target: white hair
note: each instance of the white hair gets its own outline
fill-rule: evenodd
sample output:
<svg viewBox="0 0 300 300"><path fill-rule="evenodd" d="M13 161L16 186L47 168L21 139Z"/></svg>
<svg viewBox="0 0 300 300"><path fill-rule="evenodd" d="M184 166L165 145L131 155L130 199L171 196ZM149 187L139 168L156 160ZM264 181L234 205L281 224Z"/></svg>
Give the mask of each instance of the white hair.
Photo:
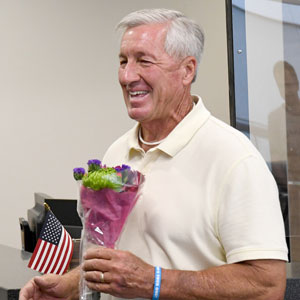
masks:
<svg viewBox="0 0 300 300"><path fill-rule="evenodd" d="M133 27L149 24L168 23L168 28L165 41L165 51L171 56L180 59L190 56L196 57L197 65L200 63L203 51L204 43L204 34L200 26L192 20L186 17L185 15L178 11L160 8L162 9L145 9L133 12L124 17L119 23L116 28L126 30ZM193 81L195 81L195 77Z"/></svg>

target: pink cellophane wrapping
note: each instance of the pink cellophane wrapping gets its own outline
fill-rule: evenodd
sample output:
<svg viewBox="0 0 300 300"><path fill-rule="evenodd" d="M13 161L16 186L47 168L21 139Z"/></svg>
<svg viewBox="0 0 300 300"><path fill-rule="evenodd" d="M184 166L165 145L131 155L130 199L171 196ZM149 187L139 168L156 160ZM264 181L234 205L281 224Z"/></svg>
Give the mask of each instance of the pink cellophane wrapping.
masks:
<svg viewBox="0 0 300 300"><path fill-rule="evenodd" d="M106 247L113 248L119 236L127 218L137 200L137 194L139 187L138 185L130 187L126 187L123 192L117 192L108 188L97 191L82 186L80 194L82 207L84 211L85 218L84 219L86 233L89 241L97 245L102 245Z"/></svg>
<svg viewBox="0 0 300 300"><path fill-rule="evenodd" d="M134 206L139 196L140 189L144 180L144 176L139 172L131 170L125 170L118 173L121 177L126 179L119 191L107 188L96 191L90 188L84 186L79 181L80 201L78 204L78 212L81 218L84 230L83 231L80 250L80 263L83 263L83 254L88 248L98 246L98 245L106 247L113 248L120 235L127 218ZM83 272L81 269L80 290L80 300L92 300L99 298L96 293L88 288L84 279Z"/></svg>
<svg viewBox="0 0 300 300"><path fill-rule="evenodd" d="M87 187L81 186L80 193L81 207L83 214L83 219L86 238L88 242L96 245L100 245L111 248L114 248L115 244L119 237L128 216L135 204L138 198L138 193L144 178L139 172L130 171L130 181L125 183L120 192L107 188L97 191Z"/></svg>

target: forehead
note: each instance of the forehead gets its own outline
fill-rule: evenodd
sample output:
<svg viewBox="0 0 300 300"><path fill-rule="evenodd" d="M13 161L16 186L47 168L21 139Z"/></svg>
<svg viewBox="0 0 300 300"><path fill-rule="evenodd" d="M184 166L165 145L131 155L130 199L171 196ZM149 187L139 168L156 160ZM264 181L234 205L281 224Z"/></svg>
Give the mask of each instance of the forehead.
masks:
<svg viewBox="0 0 300 300"><path fill-rule="evenodd" d="M130 28L126 30L122 37L120 51L121 49L121 54L127 54L126 52L130 51L145 52L158 52L165 53L164 46L167 29L167 24L149 24L147 25L142 25Z"/></svg>

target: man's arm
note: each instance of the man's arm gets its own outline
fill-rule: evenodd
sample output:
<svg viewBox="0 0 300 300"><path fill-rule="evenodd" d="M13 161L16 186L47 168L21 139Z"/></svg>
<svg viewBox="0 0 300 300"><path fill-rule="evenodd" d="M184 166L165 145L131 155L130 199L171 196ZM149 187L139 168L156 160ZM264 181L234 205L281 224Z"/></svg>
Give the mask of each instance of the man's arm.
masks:
<svg viewBox="0 0 300 300"><path fill-rule="evenodd" d="M217 300L224 299L236 300L234 299L276 300L283 299L286 285L285 262L278 260L254 260L238 263L225 265L201 271L186 271L163 269L160 296L160 300L177 300L204 299ZM87 251L86 260L83 267L86 272L85 277L90 288L106 293L123 298L144 298L151 299L153 291L154 275L154 267L148 264L129 252L102 248L96 248ZM104 283L100 283L100 272L104 272Z"/></svg>
<svg viewBox="0 0 300 300"><path fill-rule="evenodd" d="M284 295L286 283L285 266L285 262L277 260L254 260L240 263L230 264L212 268L202 271L197 272L164 270L162 274L161 293L160 299L232 299L261 299L265 300L270 299L275 300L284 299Z"/></svg>

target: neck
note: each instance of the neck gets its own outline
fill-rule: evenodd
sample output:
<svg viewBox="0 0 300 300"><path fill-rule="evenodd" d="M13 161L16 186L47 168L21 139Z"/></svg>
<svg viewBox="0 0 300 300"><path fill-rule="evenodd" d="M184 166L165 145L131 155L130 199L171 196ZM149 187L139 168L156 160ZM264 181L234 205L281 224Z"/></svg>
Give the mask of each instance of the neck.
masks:
<svg viewBox="0 0 300 300"><path fill-rule="evenodd" d="M166 138L161 139L161 140L149 142L145 141L142 137L142 131L141 126L139 129L138 136L140 143L141 143L148 146L156 146L162 143L165 139Z"/></svg>
<svg viewBox="0 0 300 300"><path fill-rule="evenodd" d="M139 138L139 143L142 148L146 151L161 144L170 133L187 114L192 110L195 105L195 102L189 102L189 105L185 113L179 118L179 114L174 114L173 117L167 118L162 121L153 121L146 123L142 122L138 132ZM174 117L176 115L178 117Z"/></svg>

